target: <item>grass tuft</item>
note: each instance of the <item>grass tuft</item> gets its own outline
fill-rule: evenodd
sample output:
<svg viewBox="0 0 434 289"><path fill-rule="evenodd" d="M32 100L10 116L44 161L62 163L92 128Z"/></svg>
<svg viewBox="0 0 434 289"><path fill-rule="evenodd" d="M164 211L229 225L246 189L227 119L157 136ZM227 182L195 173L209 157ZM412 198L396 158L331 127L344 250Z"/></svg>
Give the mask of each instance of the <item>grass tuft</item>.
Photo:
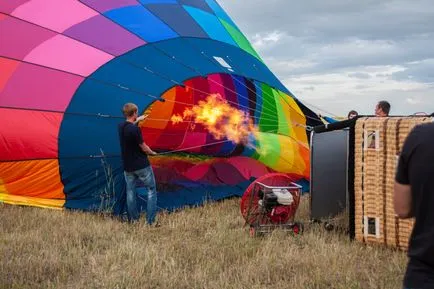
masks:
<svg viewBox="0 0 434 289"><path fill-rule="evenodd" d="M305 222L305 234L295 237L278 230L263 238L251 238L240 214L238 198L208 204L198 208L189 208L170 214L160 214L159 219L162 226L157 228L146 226L144 220L134 226L105 216L78 212L45 210L36 208L0 205L0 288L244 288L400 288L407 259L405 253L378 247L372 247L350 241L341 231L327 232L319 225L307 225L309 214L309 200L304 196L296 219Z"/></svg>

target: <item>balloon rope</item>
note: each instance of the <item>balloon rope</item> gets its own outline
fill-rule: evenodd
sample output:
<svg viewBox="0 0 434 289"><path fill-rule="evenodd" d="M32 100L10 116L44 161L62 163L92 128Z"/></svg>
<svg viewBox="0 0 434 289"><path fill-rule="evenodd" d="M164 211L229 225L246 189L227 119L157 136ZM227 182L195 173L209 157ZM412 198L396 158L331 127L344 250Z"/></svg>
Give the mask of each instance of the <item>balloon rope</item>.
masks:
<svg viewBox="0 0 434 289"><path fill-rule="evenodd" d="M131 65L132 66L146 71L156 76L169 81L175 84L180 85L184 85L160 73L155 72L150 69L146 67L143 67L132 62L121 59L121 61ZM105 81L97 79L93 77L88 77L88 78L106 85L117 87L126 90L131 91L135 93L142 94L153 98L158 100L162 98L143 92L134 90L124 86L117 84L109 83ZM152 47L174 60L175 60L187 68L192 69L201 75L203 74L200 71L187 65L173 56L167 53L163 50L153 45ZM257 106L257 102L250 99L211 79L208 79L212 82L234 93L240 97L248 100L253 103ZM276 112L267 107L263 107L262 114L269 116L274 117ZM244 106L238 103L233 102L229 100L225 100L228 102L246 109L251 109L250 107ZM242 83L236 78L232 78L234 79L252 92L254 92L257 96L257 93L252 90L243 83ZM209 93L193 87L189 87L193 90L206 94ZM37 24L31 23L34 25L50 31L54 31L50 29ZM190 104L177 101L172 101L174 102L186 105L190 105ZM79 40L65 34L64 36L78 41ZM264 112L265 108L266 110L272 113L270 114ZM265 98L261 98L265 101L269 101ZM289 104L288 105L292 110L293 108ZM105 52L113 56L116 56L107 52ZM200 53L206 57L207 57L204 53ZM216 63L212 62L214 65L218 65ZM304 115L305 118L310 116ZM46 66L38 65L44 67ZM64 71L68 73L70 72Z"/></svg>
<svg viewBox="0 0 434 289"><path fill-rule="evenodd" d="M208 55L196 48L196 46L186 39L186 42L188 42L190 46L197 50L202 56L206 58L212 63L216 66L218 67L218 66ZM320 118L314 118L307 115L304 115L299 112L292 107L283 97L279 92L279 95L285 102L289 107L292 110L296 113L303 117L309 118L315 120L320 120ZM257 92L252 90L252 89L236 78L233 78L235 81L242 85L257 96ZM273 99L275 99L275 96L273 95L268 94L266 91L262 90L262 93L272 98ZM262 98L264 101L272 105L276 105L274 104L270 102L267 98ZM220 83L216 82L211 79L211 81L217 84L219 84ZM230 60L231 60L229 56L225 56ZM243 96L242 97L247 99L251 101L251 100ZM236 68L240 71L242 69Z"/></svg>
<svg viewBox="0 0 434 289"><path fill-rule="evenodd" d="M206 144L194 146L189 147L180 149L171 150L164 152L156 154L158 155L165 155L167 154L179 152L186 151L193 149L209 146L215 145L228 142L231 142L231 140L226 140L222 141L219 141Z"/></svg>
<svg viewBox="0 0 434 289"><path fill-rule="evenodd" d="M112 83L89 76L87 79L90 79L107 86L117 87L122 89L128 91L153 98L159 101L161 98L145 92L129 88L119 84ZM160 73L157 73L146 67L140 66L132 62L121 59L119 60L139 69L143 70L154 75L158 77L169 81L177 85L186 86L174 80L169 77L165 76ZM56 69L42 65L29 62L13 58L9 58L11 59L21 61L21 62L46 68L61 71L70 74L76 74L66 71L60 69ZM237 103L229 100L225 100L230 103L244 108L250 110L251 108ZM169 54L168 54L163 51L159 48L152 46L154 48L172 59L177 59ZM262 114L267 116L274 117L275 112L267 108L272 114L262 112ZM191 105L193 104L177 101L165 100L165 101L177 103L185 105ZM193 87L190 87L192 90L206 94L210 94L209 93ZM55 32L55 31L37 24L31 23L32 25ZM74 38L64 34L65 37L70 38L74 40L78 40ZM180 63L190 69L194 69L181 62ZM230 89L216 82L214 82L224 88ZM233 91L237 95L241 97L245 97L238 93ZM197 71L201 76L203 74L195 69L193 70ZM255 105L258 104L254 101ZM17 17L12 16L11 17L15 18ZM82 75L76 75L82 77ZM22 20L21 18L17 18L18 19ZM62 33L58 33L62 35Z"/></svg>
<svg viewBox="0 0 434 289"><path fill-rule="evenodd" d="M154 48L158 51L163 54L184 66L185 67L197 73L202 76L204 75L200 72L200 71L193 67L186 64L158 47L154 46L151 46ZM81 1L80 1L82 4L92 10L93 10L101 15L109 21L113 22L114 24L119 26L123 28L123 27L105 15L100 13L100 12L92 7ZM156 75L162 78L165 78L174 83L178 85L184 85L172 79L153 72ZM300 115L310 119L317 120L321 120L318 118L313 118L307 115L303 115L298 112L295 110ZM249 88L243 83L241 84L257 95L257 93L253 91ZM66 37L79 41L78 39L74 39L74 38L68 35L63 35ZM137 34L132 31L129 31L133 34L140 38L142 38ZM36 25L49 30L51 30L49 28L43 27L39 25ZM152 71L146 67L144 67L145 70L150 71ZM217 65L214 61L210 61L215 65ZM319 108L312 105L309 105L318 109L319 109ZM144 6L141 2L137 2L143 6ZM227 87L223 86L221 86L227 89L229 89ZM134 66L139 67L135 63ZM202 53L200 54L205 56L207 56ZM106 53L111 54L105 51L103 51ZM238 83L239 81L235 78ZM294 110L291 106L289 107ZM152 95L144 94L150 96ZM327 112L321 109L320 110ZM31 23L35 25L37 24ZM193 46L192 44L189 45ZM238 92L237 95L239 95Z"/></svg>
<svg viewBox="0 0 434 289"><path fill-rule="evenodd" d="M220 144L229 142L233 142L230 140L224 140L222 141L218 141L206 144L193 146L185 148L172 150L167 151L160 153L156 154L159 155L165 155L167 154L179 152L186 151L193 149ZM309 149L309 146L302 142L289 135L282 135L282 136L291 138L294 141L300 145L308 149ZM268 131L262 133L275 133L278 131L276 130L271 130L273 131ZM283 159L284 159L282 156L280 157Z"/></svg>

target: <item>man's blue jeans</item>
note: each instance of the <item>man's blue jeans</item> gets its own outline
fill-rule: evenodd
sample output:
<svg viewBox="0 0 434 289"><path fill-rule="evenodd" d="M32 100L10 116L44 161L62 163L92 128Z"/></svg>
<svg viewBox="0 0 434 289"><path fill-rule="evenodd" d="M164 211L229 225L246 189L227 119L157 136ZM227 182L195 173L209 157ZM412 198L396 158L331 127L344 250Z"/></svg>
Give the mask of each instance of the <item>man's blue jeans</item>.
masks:
<svg viewBox="0 0 434 289"><path fill-rule="evenodd" d="M155 220L157 207L157 201L156 186L154 174L151 166L146 167L146 168L131 172L124 172L126 183L127 210L129 221L134 221L139 219L139 213L137 207L137 203L136 182L139 178L142 181L145 187L148 191L147 206L147 220L148 224L152 224Z"/></svg>

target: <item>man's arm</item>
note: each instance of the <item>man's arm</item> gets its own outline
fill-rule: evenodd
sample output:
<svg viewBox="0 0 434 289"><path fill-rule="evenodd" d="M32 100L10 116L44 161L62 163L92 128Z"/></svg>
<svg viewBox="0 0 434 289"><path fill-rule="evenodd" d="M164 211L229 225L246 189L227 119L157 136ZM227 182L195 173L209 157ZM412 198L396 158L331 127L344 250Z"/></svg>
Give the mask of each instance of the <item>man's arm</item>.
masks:
<svg viewBox="0 0 434 289"><path fill-rule="evenodd" d="M157 155L157 153L153 151L150 147L143 142L143 143L139 145L143 152L147 153L145 154L153 155Z"/></svg>
<svg viewBox="0 0 434 289"><path fill-rule="evenodd" d="M412 206L412 189L410 184L409 171L409 165L411 158L412 153L418 141L417 134L417 130L413 129L405 140L400 157L399 157L397 170L395 179L394 192L394 210L398 217L404 219L413 217Z"/></svg>
<svg viewBox="0 0 434 289"><path fill-rule="evenodd" d="M144 142L142 134L140 128L136 127L135 130L135 137L137 145L141 148L142 151L149 155L156 155L157 153L155 152Z"/></svg>
<svg viewBox="0 0 434 289"><path fill-rule="evenodd" d="M138 123L144 120L148 117L148 114L144 114L146 115L139 116L134 123L135 124L137 125Z"/></svg>
<svg viewBox="0 0 434 289"><path fill-rule="evenodd" d="M396 181L394 187L394 206L395 212L399 218L400 218L404 219L413 217L412 206L412 200L411 187L410 185L400 184L400 183Z"/></svg>

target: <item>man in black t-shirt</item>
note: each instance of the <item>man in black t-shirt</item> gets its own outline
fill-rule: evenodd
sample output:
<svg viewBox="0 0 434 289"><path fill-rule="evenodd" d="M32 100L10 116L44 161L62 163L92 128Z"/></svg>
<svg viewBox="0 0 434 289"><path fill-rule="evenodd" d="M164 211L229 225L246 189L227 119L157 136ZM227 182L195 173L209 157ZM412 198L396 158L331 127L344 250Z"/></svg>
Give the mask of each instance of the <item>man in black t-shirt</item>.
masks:
<svg viewBox="0 0 434 289"><path fill-rule="evenodd" d="M399 159L398 168L396 176L394 199L395 213L401 218L408 218L415 217L415 224L410 239L408 255L409 261L404 279L404 288L417 289L434 288L434 123L430 123L417 126L412 130L405 142Z"/></svg>
<svg viewBox="0 0 434 289"><path fill-rule="evenodd" d="M128 220L132 222L139 219L139 213L137 207L136 182L139 178L148 190L147 207L147 220L148 224L152 224L155 220L156 212L156 204L157 200L155 179L152 168L149 162L147 154L156 155L154 151L148 147L144 141L140 130L136 123L138 120L138 107L134 104L128 103L123 106L123 113L127 120L119 124L118 128L124 172L126 183L126 190L127 208Z"/></svg>

